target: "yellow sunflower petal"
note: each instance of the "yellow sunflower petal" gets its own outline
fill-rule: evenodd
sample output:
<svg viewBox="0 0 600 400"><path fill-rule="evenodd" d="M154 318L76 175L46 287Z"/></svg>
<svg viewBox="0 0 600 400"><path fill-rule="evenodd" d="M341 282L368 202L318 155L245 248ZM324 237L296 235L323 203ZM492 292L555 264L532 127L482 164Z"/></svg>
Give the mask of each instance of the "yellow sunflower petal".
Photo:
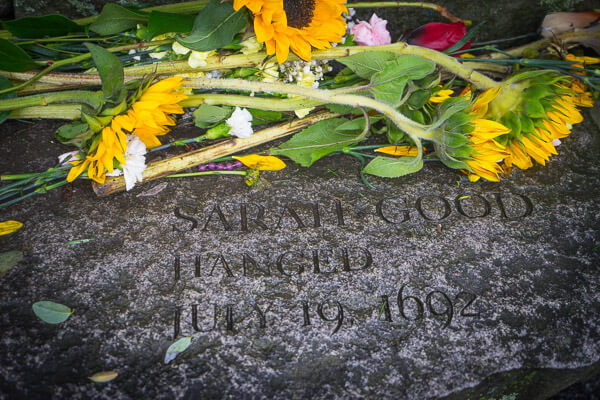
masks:
<svg viewBox="0 0 600 400"><path fill-rule="evenodd" d="M0 222L0 236L7 235L16 231L20 229L23 225L21 222L17 221L9 220L10 221L6 221Z"/></svg>
<svg viewBox="0 0 600 400"><path fill-rule="evenodd" d="M386 154L396 156L409 156L414 157L418 155L418 148L415 146L400 145L402 146L390 146L378 148L374 151Z"/></svg>
<svg viewBox="0 0 600 400"><path fill-rule="evenodd" d="M247 167L251 169L266 170L272 171L284 169L286 165L283 161L278 158L274 156L263 156L256 154L244 156L234 156L233 158L240 161Z"/></svg>
<svg viewBox="0 0 600 400"><path fill-rule="evenodd" d="M86 158L86 160L82 161L81 161L76 165L75 165L70 169L66 179L68 182L72 182L87 168L90 163L90 160Z"/></svg>

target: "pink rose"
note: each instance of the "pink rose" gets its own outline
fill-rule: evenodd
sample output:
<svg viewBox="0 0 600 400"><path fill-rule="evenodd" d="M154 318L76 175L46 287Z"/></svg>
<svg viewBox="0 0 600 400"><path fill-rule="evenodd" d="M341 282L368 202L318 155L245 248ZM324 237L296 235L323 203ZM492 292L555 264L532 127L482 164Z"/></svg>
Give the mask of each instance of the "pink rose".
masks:
<svg viewBox="0 0 600 400"><path fill-rule="evenodd" d="M375 45L391 44L391 38L390 34L386 28L387 21L378 17L376 14L373 14L369 22L361 21L350 29L350 33L354 35L354 41L360 45L368 46Z"/></svg>

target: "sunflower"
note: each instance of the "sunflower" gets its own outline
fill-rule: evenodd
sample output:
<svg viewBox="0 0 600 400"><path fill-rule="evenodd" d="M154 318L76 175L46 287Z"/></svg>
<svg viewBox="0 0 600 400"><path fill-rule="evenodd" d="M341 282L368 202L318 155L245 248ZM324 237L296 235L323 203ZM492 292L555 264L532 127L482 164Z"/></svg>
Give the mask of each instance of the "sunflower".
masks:
<svg viewBox="0 0 600 400"><path fill-rule="evenodd" d="M485 180L500 182L499 174L504 171L499 163L509 155L506 150L505 146L495 141L496 137L506 134L511 130L496 121L476 118L471 121L474 129L468 136L470 141L473 152L470 157L466 162L471 171L463 171L467 173L469 180L473 182L478 181L482 176Z"/></svg>
<svg viewBox="0 0 600 400"><path fill-rule="evenodd" d="M339 43L346 32L346 23L341 13L348 11L345 5L345 0L234 0L234 7L236 11L245 6L254 14L254 28L258 42L265 43L268 55L276 54L277 60L280 64L287 60L290 49L306 62L311 60L312 47L319 49L326 49L332 47L331 43Z"/></svg>
<svg viewBox="0 0 600 400"><path fill-rule="evenodd" d="M580 81L547 72L533 75L526 73L512 78L506 83L483 93L474 104L473 113L477 117L498 121L510 130L494 139L496 143L504 146L507 155L504 161L504 171L509 174L513 166L522 169L529 169L536 163L543 165L554 155L558 153L555 146L560 143L559 139L567 137L571 132L572 126L583 121L583 117L578 107L590 107L594 104L591 95Z"/></svg>
<svg viewBox="0 0 600 400"><path fill-rule="evenodd" d="M175 125L175 119L168 114L181 114L185 112L178 103L188 97L178 93L183 77L172 77L160 81L143 90L138 98L125 113L114 117L109 125L104 127L99 135L95 137L84 159L71 161L72 166L67 177L67 181L72 182L87 169L87 177L103 185L107 172L112 173L114 169L115 161L124 166L126 162L124 154L127 150L127 132L136 135L149 149L162 145L157 137L169 132L168 126Z"/></svg>

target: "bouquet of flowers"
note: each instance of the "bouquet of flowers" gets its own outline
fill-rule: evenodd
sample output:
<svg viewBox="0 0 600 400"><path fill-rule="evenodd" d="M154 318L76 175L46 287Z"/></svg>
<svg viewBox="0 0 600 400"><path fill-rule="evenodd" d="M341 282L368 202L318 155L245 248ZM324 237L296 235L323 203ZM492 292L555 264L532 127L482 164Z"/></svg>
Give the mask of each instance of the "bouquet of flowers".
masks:
<svg viewBox="0 0 600 400"><path fill-rule="evenodd" d="M346 4L344 0L236 0L227 2L201 0L137 10L107 3L99 16L75 21L56 14L2 22L6 30L0 32L0 124L9 118L52 118L69 120L56 131L56 139L74 149L59 156L56 166L46 171L1 175L0 208L80 179L92 180L95 193L105 196L157 178L211 175L242 175L249 186L261 181L260 170L282 170L290 160L306 168L327 155L346 154L360 160L360 178L369 186L368 175L394 179L420 170L426 161L436 161L463 172L470 181L508 179L512 168L527 169L538 163L544 165L582 117L579 107L591 107L600 90L600 59L592 56L600 47L600 26L595 13L561 13L546 19L541 39L514 49L499 49L508 39L479 44L470 43L481 25L472 26L434 3L388 2ZM373 13L369 21L354 20L354 8L417 7L436 10L444 21L417 27L394 42L387 28L387 22ZM192 118L199 133L191 138L171 140L167 135L183 116ZM290 135L288 139L258 154L250 149ZM145 163L148 152L164 152L163 160ZM185 146L187 152L172 154L176 146Z"/></svg>

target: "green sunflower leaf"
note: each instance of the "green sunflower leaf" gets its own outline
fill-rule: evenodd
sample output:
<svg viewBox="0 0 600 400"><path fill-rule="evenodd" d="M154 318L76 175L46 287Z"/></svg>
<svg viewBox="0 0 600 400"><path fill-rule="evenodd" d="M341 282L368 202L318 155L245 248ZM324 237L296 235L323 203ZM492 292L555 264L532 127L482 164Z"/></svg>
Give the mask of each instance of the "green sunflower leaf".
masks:
<svg viewBox="0 0 600 400"><path fill-rule="evenodd" d="M370 91L376 99L394 106L398 105L402 101L404 89L409 80L417 80L422 79L433 72L435 68L435 63L419 57L411 56L401 56L387 62L383 66L383 70L372 75L370 83Z"/></svg>
<svg viewBox="0 0 600 400"><path fill-rule="evenodd" d="M190 33L193 27L195 18L193 15L190 15L167 13L156 11L152 11L149 16L147 34L146 38L151 39L162 34L171 32L184 33Z"/></svg>
<svg viewBox="0 0 600 400"><path fill-rule="evenodd" d="M339 149L354 143L361 139L360 136L362 129L358 128L350 131L338 130L338 128L349 122L345 119L341 118L336 118L318 122L296 134L289 140L281 145L270 149L270 155L283 155L288 157L297 163L305 167L308 167L321 158Z"/></svg>
<svg viewBox="0 0 600 400"><path fill-rule="evenodd" d="M216 106L204 104L200 106L193 112L194 122L197 127L205 129L211 128L230 117L233 111L233 107L223 106Z"/></svg>
<svg viewBox="0 0 600 400"><path fill-rule="evenodd" d="M352 55L348 57L338 59L339 62L345 65L357 75L365 79L370 79L376 73L383 71L384 65L388 62L394 60L397 56L392 52L374 51L372 52L363 52Z"/></svg>
<svg viewBox="0 0 600 400"><path fill-rule="evenodd" d="M137 12L131 10L116 4L109 3L104 6L100 15L90 26L90 30L104 36L123 32L133 28L140 24L146 24L148 20L148 15Z"/></svg>
<svg viewBox="0 0 600 400"><path fill-rule="evenodd" d="M379 156L374 159L364 168L363 172L367 174L388 178L395 178L419 171L423 166L423 160L419 157L402 157L394 158Z"/></svg>
<svg viewBox="0 0 600 400"><path fill-rule="evenodd" d="M178 36L177 40L180 44L192 50L199 51L208 51L228 45L233 41L234 36L244 28L247 24L246 12L240 10L236 12L233 8L232 4L226 2L222 3L217 0L211 0L200 12L196 18L190 35L183 38Z"/></svg>
<svg viewBox="0 0 600 400"><path fill-rule="evenodd" d="M102 90L105 98L110 99L117 100L122 92L124 83L124 73L123 66L119 58L115 55L102 47L89 43L85 43L92 56L94 62L98 70L102 83Z"/></svg>
<svg viewBox="0 0 600 400"><path fill-rule="evenodd" d="M39 64L34 61L25 51L8 40L0 38L0 70L12 72L25 72L39 67Z"/></svg>
<svg viewBox="0 0 600 400"><path fill-rule="evenodd" d="M27 38L34 39L48 37L54 37L67 35L71 33L80 32L84 32L84 27L79 25L73 21L61 15L54 14L40 17L25 17L10 21L3 22L6 29L14 36L20 38Z"/></svg>
<svg viewBox="0 0 600 400"><path fill-rule="evenodd" d="M0 90L7 89L13 87L13 85L8 78L4 77L5 76L0 76ZM7 120L11 112L11 110L7 110L5 111L0 111L0 124L1 124ZM0 99L16 98L14 97L18 96L13 92L14 93L9 93L2 95L0 95Z"/></svg>

